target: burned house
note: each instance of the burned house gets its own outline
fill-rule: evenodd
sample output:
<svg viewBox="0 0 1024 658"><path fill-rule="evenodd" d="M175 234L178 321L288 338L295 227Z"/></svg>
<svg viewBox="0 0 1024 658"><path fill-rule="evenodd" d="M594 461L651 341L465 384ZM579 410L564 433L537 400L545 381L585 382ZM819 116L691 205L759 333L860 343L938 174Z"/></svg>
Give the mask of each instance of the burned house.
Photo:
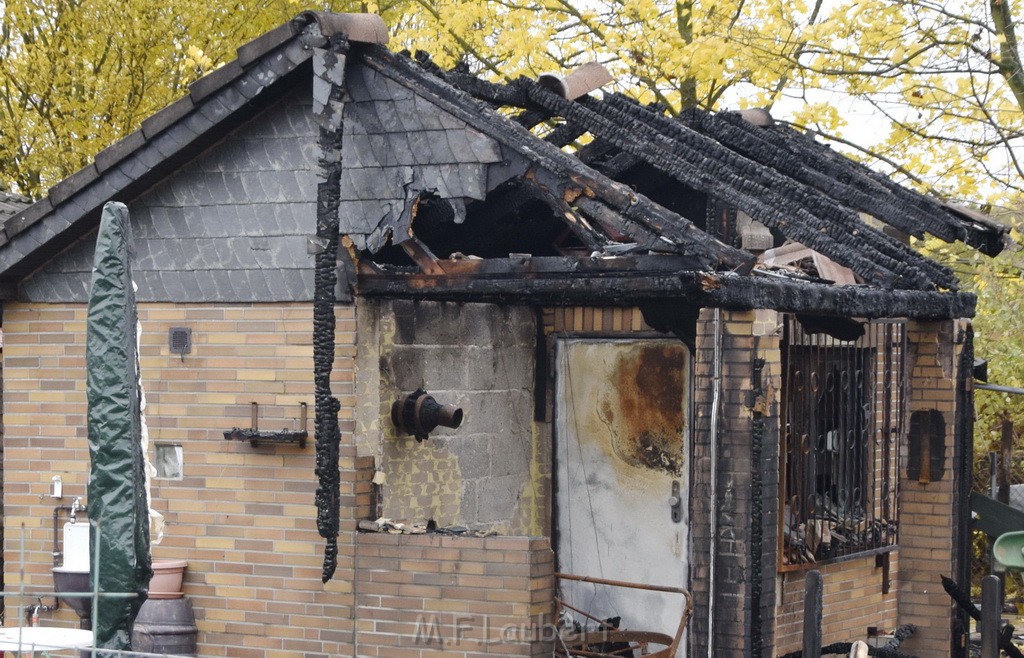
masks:
<svg viewBox="0 0 1024 658"><path fill-rule="evenodd" d="M908 237L928 234L998 254L1004 231L977 215L903 188L762 113L688 111L678 117L598 89L604 72L590 66L567 75L497 84L388 51L384 27L373 17L307 13L238 49L238 58L193 84L189 93L3 224L0 248L3 318L5 588L10 592L52 588L51 478L60 474L66 497L85 488L84 312L99 210L110 199L128 204L135 234L142 365L155 462L153 503L168 525L154 556L188 561L184 591L195 607L201 655L541 655L551 652L555 608L583 625L618 616L624 628L681 636L678 656L781 655L800 648L804 572L813 567L824 575L824 640L850 641L912 623L919 629L901 650L922 657L960 652L966 629L939 585L940 574L964 574L971 433L972 295L960 292L954 274L908 247ZM458 409L439 427L421 413L426 395ZM49 614L54 623L73 623L63 608Z"/></svg>

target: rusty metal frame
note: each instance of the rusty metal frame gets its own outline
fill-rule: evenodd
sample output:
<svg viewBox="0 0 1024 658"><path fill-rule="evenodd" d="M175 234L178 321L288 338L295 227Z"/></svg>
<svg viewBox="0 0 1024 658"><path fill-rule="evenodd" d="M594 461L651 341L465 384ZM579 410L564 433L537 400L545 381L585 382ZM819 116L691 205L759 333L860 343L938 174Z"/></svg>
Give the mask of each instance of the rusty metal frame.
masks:
<svg viewBox="0 0 1024 658"><path fill-rule="evenodd" d="M251 404L251 428L234 428L223 432L224 440L235 441L248 441L253 447L257 447L260 443L279 444L296 444L304 450L308 438L307 423L308 408L306 402L300 402L300 417L299 424L302 429L295 431L284 430L278 431L261 431L258 427L259 405L254 400Z"/></svg>
<svg viewBox="0 0 1024 658"><path fill-rule="evenodd" d="M624 655L632 655L636 649L643 649L649 658L672 658L675 654L693 609L692 597L688 590L680 588L606 579L563 573L554 573L556 580L566 580L640 590L679 594L683 595L686 601L680 622L673 635L650 631L620 631L616 629L581 633L561 636L561 641L555 646L555 655L571 658L620 658ZM608 626L605 622L565 602L561 598L556 596L556 619L560 617L561 609L566 607L603 626ZM603 652L591 651L586 647L613 642L626 643L630 645L629 653L623 654L624 649L612 652ZM646 653L649 644L666 645L652 653Z"/></svg>

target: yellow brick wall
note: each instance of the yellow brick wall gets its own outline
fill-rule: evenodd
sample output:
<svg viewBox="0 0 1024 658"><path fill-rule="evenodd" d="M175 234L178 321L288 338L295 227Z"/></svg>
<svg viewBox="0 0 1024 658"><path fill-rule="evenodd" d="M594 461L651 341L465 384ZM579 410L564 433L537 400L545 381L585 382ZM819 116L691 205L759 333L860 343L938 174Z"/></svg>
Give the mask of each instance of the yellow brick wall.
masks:
<svg viewBox="0 0 1024 658"><path fill-rule="evenodd" d="M338 578L325 586L320 581L323 543L315 528L314 492L312 314L310 305L200 305L142 304L138 310L143 329L141 356L151 442L179 443L184 448L184 480L157 480L152 492L154 507L167 517L166 539L152 550L156 559L187 559L185 591L197 611L201 655L263 658L316 654L339 655L352 641L350 578L343 577L352 560L352 521L343 522ZM57 502L46 496L52 475L63 477L66 505L75 496L84 496L89 465L86 441L85 358L85 306L4 303L3 331L6 506L4 555L7 592L19 589L19 552L25 550L24 585L51 591L52 509ZM340 401L343 444L351 446L355 325L353 308L339 306L334 390ZM248 442L225 442L223 431L250 425L250 402L260 403L260 430L297 429L300 402L308 403L310 440L305 450L292 445L251 447ZM168 350L168 328L174 326L192 327L193 350L182 359ZM343 477L343 505L351 515L358 493L364 507L367 487L357 489L351 475ZM355 472L355 449L343 448L342 469ZM70 625L76 617L64 609L53 616ZM16 622L13 601L8 606L7 624Z"/></svg>
<svg viewBox="0 0 1024 658"><path fill-rule="evenodd" d="M654 331L647 325L639 308L635 307L555 307L544 310L544 324L547 332L565 332L610 333Z"/></svg>
<svg viewBox="0 0 1024 658"><path fill-rule="evenodd" d="M953 343L958 323L912 323L908 325L910 347L911 393L907 419L914 411L934 409L943 413L946 430L945 474L941 480L923 484L907 478L905 468L900 476L900 528L899 533L901 572L899 599L899 622L916 624L919 630L901 646L901 651L926 658L948 656L950 651L952 602L939 581L941 575L951 575L953 564L953 434L955 426L955 372L961 345ZM902 461L904 467L908 461L904 443Z"/></svg>
<svg viewBox="0 0 1024 658"><path fill-rule="evenodd" d="M877 627L881 632L892 631L897 624L897 584L899 576L899 553L892 553L889 576L891 587L888 594L883 594L883 569L876 565L875 556L862 557L846 561L821 565L817 567L823 578L823 608L822 631L823 645L866 638L868 627ZM776 656L801 650L805 571L795 571L778 574L778 596L781 603L776 612Z"/></svg>
<svg viewBox="0 0 1024 658"><path fill-rule="evenodd" d="M357 538L355 595L360 609L356 640L357 655L399 658L418 658L441 655L462 658L485 656L550 656L554 599L554 557L547 538L511 537L472 537L421 535L360 534Z"/></svg>

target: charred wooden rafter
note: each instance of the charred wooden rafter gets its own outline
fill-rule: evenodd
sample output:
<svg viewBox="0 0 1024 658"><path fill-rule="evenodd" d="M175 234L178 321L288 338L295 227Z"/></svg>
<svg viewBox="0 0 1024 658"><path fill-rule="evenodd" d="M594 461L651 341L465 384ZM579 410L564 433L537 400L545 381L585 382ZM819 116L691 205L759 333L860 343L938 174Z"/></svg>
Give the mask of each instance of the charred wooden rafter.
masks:
<svg viewBox="0 0 1024 658"><path fill-rule="evenodd" d="M664 117L665 124L656 128L644 123L659 115L638 105L633 113L595 100L582 104L568 101L525 79L506 85L489 83L464 74L442 74L447 82L488 103L542 108L589 132L695 188L742 208L764 223L852 268L870 282L887 287L933 288L932 278L918 267L889 255L897 243L884 236L876 236L853 215L859 226L852 228L839 207L829 207L827 200L798 188L787 197L778 190L792 187L792 182L780 174L729 151L712 140ZM847 220L839 224L814 215L822 206L831 214ZM939 285L952 289L956 287L955 277L939 275ZM796 205L795 214L787 210ZM667 127L671 135L662 132Z"/></svg>
<svg viewBox="0 0 1024 658"><path fill-rule="evenodd" d="M958 217L935 199L909 190L877 172L836 152L827 145L817 141L812 136L784 125L776 125L766 130L782 135L789 147L800 157L819 166L831 166L842 170L851 183L869 195L885 193L890 194L912 213L915 221L924 221L929 228L937 218L949 225L956 238L992 257L1004 249L1003 228L979 226ZM885 222L897 226L887 217L879 217ZM925 228L930 233L944 239L942 235Z"/></svg>
<svg viewBox="0 0 1024 658"><path fill-rule="evenodd" d="M864 286L835 286L768 278L696 271L694 259L677 256L629 256L614 258L581 259L561 257L456 261L438 261L445 274L439 275L364 268L358 274L358 291L362 296L442 301L561 305L582 305L631 306L650 300L743 310L763 308L787 312L862 318L903 317L926 320L972 317L976 301L972 294L916 291L893 291Z"/></svg>
<svg viewBox="0 0 1024 658"><path fill-rule="evenodd" d="M708 135L735 150L757 160L815 188L850 207L869 214L907 234L921 237L926 232L946 241L966 238L963 228L946 221L939 213L923 213L916 204L908 203L905 197L915 195L899 186L893 186L901 193L893 194L892 188L879 185L874 179L862 175L857 164L844 157L824 158L817 150L805 147L791 129L769 129L751 124L736 113L713 114L694 108L683 113L680 119L690 127Z"/></svg>
<svg viewBox="0 0 1024 658"><path fill-rule="evenodd" d="M959 282L950 270L925 258L907 246L890 238L862 221L856 211L834 194L813 194L796 170L798 163L795 159L785 157L785 152L759 142L749 133L742 132L727 124L708 120L706 124L715 126L715 131L695 131L711 140L705 146L717 151L713 160L729 163L729 150L747 160L735 158L738 167L731 172L738 176L763 180L768 191L781 193L790 204L801 204L814 217L824 219L839 234L857 235L863 244L892 259L895 264L902 264L922 270L927 277L942 287L955 290ZM684 123L670 118L619 94L607 96L605 104L659 132L681 142L691 136ZM699 116L699 111L692 111L689 116Z"/></svg>
<svg viewBox="0 0 1024 658"><path fill-rule="evenodd" d="M607 237L593 228L589 222L571 207L566 199L557 195L538 180L531 170L522 180L533 186L539 199L545 202L553 211L564 219L567 226L580 241L591 250L599 251L610 242Z"/></svg>
<svg viewBox="0 0 1024 658"><path fill-rule="evenodd" d="M888 253L895 241L885 238L879 240L854 216L860 227L854 228L842 219L842 210L821 196L794 186L790 180L769 169L724 149L715 142L673 122L675 135L667 135L645 122L644 108L636 106L637 112L630 113L607 104L595 105L593 109L569 102L535 85L529 89L530 98L535 102L602 137L683 182L745 210L754 217L841 263L848 265L871 283L887 287L931 289L934 285L925 272L910 263L898 260ZM940 283L951 289L956 285L954 277Z"/></svg>
<svg viewBox="0 0 1024 658"><path fill-rule="evenodd" d="M785 178L820 192L822 196L802 195L812 203L825 205L826 214L838 214L847 231L855 231L875 247L897 261L907 261L939 286L956 290L956 281L951 272L919 256L915 252L858 221L848 212L842 212L847 208L865 212L906 233L919 236L927 232L947 241L959 239L991 255L999 252L1003 245L1002 231L958 216L934 200L906 189L860 164L841 156L808 136L786 127L756 127L734 113L713 114L695 110L684 114L682 122L729 150L776 171ZM486 83L464 74L441 73L449 82L490 103L536 108L538 104L533 96L538 86L522 79L508 86ZM666 117L656 108L644 108L634 101L610 94L603 103L623 108L626 103L644 109L650 117L659 117L667 125L678 129L678 123ZM620 172L635 166L639 158L620 153L616 169ZM587 97L578 103L596 111L601 109L602 101ZM614 178L615 173L602 167L603 172ZM584 151L580 159L593 162Z"/></svg>
<svg viewBox="0 0 1024 658"><path fill-rule="evenodd" d="M703 255L706 269L735 269L749 267L752 260L749 254L719 242L679 215L666 209L628 187L611 180L549 143L537 140L532 134L499 116L485 104L470 97L434 76L426 75L411 62L380 47L371 46L361 50L360 55L366 65L421 95L474 128L494 136L534 164L538 182L562 198L580 193L595 196L618 213L655 231L679 246L681 251ZM516 86L501 87L508 90L508 97L519 93ZM498 86L476 80L481 85Z"/></svg>
<svg viewBox="0 0 1024 658"><path fill-rule="evenodd" d="M621 215L599 201L583 196L575 201L576 205L585 215L598 223L608 233L624 236L651 251L660 252L669 252L674 251L672 243L663 240L658 233L641 224Z"/></svg>

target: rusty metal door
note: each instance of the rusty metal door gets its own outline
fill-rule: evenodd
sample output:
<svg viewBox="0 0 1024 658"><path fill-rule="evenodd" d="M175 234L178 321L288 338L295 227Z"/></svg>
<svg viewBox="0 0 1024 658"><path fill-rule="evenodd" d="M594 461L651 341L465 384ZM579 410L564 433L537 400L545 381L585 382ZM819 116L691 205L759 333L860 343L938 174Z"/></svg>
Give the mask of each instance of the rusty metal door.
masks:
<svg viewBox="0 0 1024 658"><path fill-rule="evenodd" d="M686 588L688 584L688 427L691 387L689 350L679 341L655 339L616 340L564 339L557 343L555 422L555 539L559 571L577 575ZM683 611L683 599L675 595L563 582L560 596L577 608L600 619L622 617L622 628L674 634ZM576 612L574 618L587 622Z"/></svg>

